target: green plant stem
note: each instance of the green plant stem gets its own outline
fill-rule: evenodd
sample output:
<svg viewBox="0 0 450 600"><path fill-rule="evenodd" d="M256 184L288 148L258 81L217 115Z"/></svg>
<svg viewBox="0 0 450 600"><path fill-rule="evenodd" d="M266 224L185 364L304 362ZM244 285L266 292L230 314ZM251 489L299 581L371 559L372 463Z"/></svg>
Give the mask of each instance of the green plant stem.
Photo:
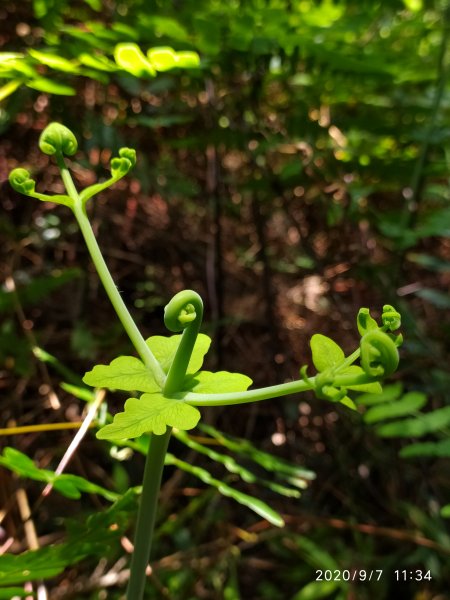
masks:
<svg viewBox="0 0 450 600"><path fill-rule="evenodd" d="M205 394L190 392L179 393L172 396L183 400L188 404L195 406L222 406L240 404L259 401L303 392L307 390L314 389L316 385L316 377L311 377L306 380L299 380L262 388L240 392L236 392L217 394ZM347 387L376 382L378 378L369 376L364 373L358 374L349 374L337 375L333 380L333 386L340 387Z"/></svg>
<svg viewBox="0 0 450 600"><path fill-rule="evenodd" d="M146 577L146 569L148 565L150 556L160 488L164 463L172 428L167 428L166 433L158 436L152 433L147 454L143 482L142 492L140 500L135 532L134 549L131 562L130 575L126 596L127 600L139 600L143 599Z"/></svg>
<svg viewBox="0 0 450 600"><path fill-rule="evenodd" d="M80 198L76 189L69 171L61 155L57 155L57 160L61 175L68 194L73 201L72 209L76 218L93 262L107 294L123 326L137 352L146 366L152 373L158 384L163 388L166 376L159 363L146 343L129 312L118 291L114 281L104 260L86 213L85 204Z"/></svg>

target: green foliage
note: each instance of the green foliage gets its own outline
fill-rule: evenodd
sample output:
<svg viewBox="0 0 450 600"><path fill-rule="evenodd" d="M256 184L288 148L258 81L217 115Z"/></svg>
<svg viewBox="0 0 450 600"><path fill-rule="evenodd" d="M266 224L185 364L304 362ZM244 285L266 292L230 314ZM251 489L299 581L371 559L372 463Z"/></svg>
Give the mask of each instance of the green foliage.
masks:
<svg viewBox="0 0 450 600"><path fill-rule="evenodd" d="M0 556L0 586L7 586L16 585L30 581L38 581L52 578L63 572L66 567L74 565L83 560L90 557L103 557L107 555L114 555L117 551L120 538L126 528L131 510L136 508L136 496L134 490L129 490L124 496L104 511L92 514L85 522L67 521L68 532L64 542L47 546L41 549L24 552L18 555L7 554Z"/></svg>
<svg viewBox="0 0 450 600"><path fill-rule="evenodd" d="M82 492L84 493L97 494L110 501L118 500L116 494L79 476L66 474L57 474L50 470L37 468L33 461L24 454L15 449L7 446L0 457L0 464L22 477L51 484L53 488L67 498L74 499L80 498Z"/></svg>
<svg viewBox="0 0 450 600"><path fill-rule="evenodd" d="M145 193L146 202L138 200L138 213L159 193L161 211L168 210L168 228L144 238L159 244L161 234L179 242L161 252L187 277L202 281L196 266L205 264L203 252L214 235L212 220L215 200L222 211L222 247L227 249L227 283L239 268L239 281L257 281L262 262L246 242L257 241L250 208L256 202L271 231L268 265L280 280L280 297L299 280L299 269L314 269L330 289L332 313L346 314L342 306L366 297L374 306L385 299L401 306L407 343L402 350L401 374L405 390L395 394L396 384L382 388L375 381L353 390L347 384L337 385L336 377L365 377L357 365L320 371L307 385L320 397L369 407L364 416L376 427L398 430L393 438L370 439L370 478L366 481L354 476L354 464L349 459L356 430L353 417L351 435L344 425L335 431L327 424L324 466L332 455L340 494L337 505L332 476L326 489L318 489L320 503L304 504L313 512L351 513L352 522L390 520L403 530L409 523L398 518L397 499L411 493L411 503L430 507L448 496L440 471L441 460L431 470L429 458L448 456L446 413L430 416L448 406L448 328L443 311L448 308L448 133L446 123L448 55L445 44L448 21L443 3L410 0L391 3L319 2L214 3L209 2L155 3L150 14L142 0L106 10L98 1L35 0L31 36L6 37L0 64L2 110L0 116L1 134L13 132L15 149L28 131L34 135L44 121L63 116L83 132L82 152L135 143L141 157L135 175ZM0 356L13 357L24 374L19 325L10 320L0 326ZM177 573L161 574L171 597L196 597L194 576L181 566ZM184 71L181 77L168 68L185 47L201 53L201 70ZM402 543L393 550L397 561L439 561L432 550ZM392 463L378 480L379 467L388 462L399 437L402 457L420 457L426 466L428 481L409 464ZM297 426L288 423L286 451L297 456L314 448ZM335 548L335 556L346 559L355 543L362 561L370 556L372 535L359 545L347 536L343 545ZM293 309L280 304L280 315L306 319L306 334L318 322L301 300ZM135 56L122 68L113 57L119 44L135 45ZM261 422L261 443L270 444L268 420L275 418L268 408L257 414ZM268 598L289 598L301 585L291 585L287 594L281 584L266 592ZM367 371L377 365L380 348L371 343L364 360ZM414 437L424 416L427 432L415 442L402 436L404 421ZM370 315L357 320L361 336L379 327ZM167 274L151 276L161 298L167 298ZM220 184L211 196L203 172L217 170ZM364 499L371 483L377 487L377 501L364 513ZM327 549L341 536L331 528L320 544ZM14 31L14 19L27 20L23 9L7 16L8 30ZM229 572L211 564L208 574L223 582ZM284 364L279 368L280 380L291 378L297 367ZM39 189L40 164L24 179ZM80 193L83 201L102 190L102 182ZM387 584L372 591L377 598L392 596ZM342 277L329 277L327 273L342 265L350 268ZM251 314L238 321L244 332L255 324ZM192 240L208 240L193 253L185 250ZM239 320L227 310L217 321ZM162 304L153 300L145 320ZM315 594L329 593L318 584L310 586ZM282 405L296 415L296 400ZM143 256L146 261L160 260L160 252ZM135 378L145 377L140 357ZM13 311L12 296L3 289L8 301L8 314ZM302 351L292 347L297 360L306 360ZM291 572L302 571L297 556ZM292 335L291 324L282 333L286 339ZM384 496L383 517L376 507ZM77 169L77 179L92 183ZM436 101L439 86L443 89L442 102ZM139 243L134 230L128 244ZM20 149L16 159L25 162ZM33 152L27 164L35 164Z"/></svg>
<svg viewBox="0 0 450 600"><path fill-rule="evenodd" d="M138 391L145 392L139 400L131 398L125 403L125 412L117 414L114 419L114 423L106 426L97 434L100 439L120 440L138 437L146 432L153 432L158 435L162 435L168 426L180 429L190 429L195 427L200 417L199 410L186 404L181 400L167 398L161 393L161 389L151 373L139 359L129 356L115 358L109 366L98 365L84 376L83 381L88 385L128 391ZM247 377L236 373L212 373L205 371L198 372L202 365L204 357L211 343L211 338L201 333L197 338L188 364L183 384L179 392L213 393L217 390L236 392L246 390L252 381ZM145 341L167 374L181 342L181 334L169 337L153 336Z"/></svg>
<svg viewBox="0 0 450 600"><path fill-rule="evenodd" d="M191 429L196 426L200 418L200 412L195 408L186 404L181 400L167 398L161 393L145 393L139 399L131 398L126 401L124 411L116 415L113 423L102 428L97 434L98 439L121 440L138 437L150 431L156 435L163 435L166 431L166 427L175 427L179 429Z"/></svg>
<svg viewBox="0 0 450 600"><path fill-rule="evenodd" d="M192 474L208 485L217 488L222 495L232 498L237 502L249 508L257 514L274 525L280 527L284 526L284 522L281 516L273 509L260 499L241 492L224 482L213 477L208 470L190 464L177 458L171 454L167 454L166 459L166 464L172 464Z"/></svg>
<svg viewBox="0 0 450 600"><path fill-rule="evenodd" d="M13 52L0 52L0 79L10 80L0 88L0 100L5 99L23 85L38 91L56 95L71 96L76 94L75 87L54 79L54 72L61 73L68 78L87 77L98 79L106 83L110 74L125 72L137 77L154 77L159 72L165 72L175 68L182 69L199 68L200 62L198 54L191 50L177 51L170 47L154 47L149 49L146 56L135 42L120 42L122 35L118 32L112 35L106 46L107 54L99 52L91 53L89 35L83 36L79 31L81 45L67 58L61 55L66 50L56 46L39 50L32 48L23 53ZM41 75L43 69L50 76L46 77Z"/></svg>

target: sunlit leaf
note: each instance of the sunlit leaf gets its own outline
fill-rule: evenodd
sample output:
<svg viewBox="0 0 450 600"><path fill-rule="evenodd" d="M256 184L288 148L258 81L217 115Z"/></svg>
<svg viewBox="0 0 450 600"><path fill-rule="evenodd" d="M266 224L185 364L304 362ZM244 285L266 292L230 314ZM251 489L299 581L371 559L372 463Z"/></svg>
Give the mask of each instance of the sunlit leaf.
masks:
<svg viewBox="0 0 450 600"><path fill-rule="evenodd" d="M117 66L104 55L83 53L78 56L78 60L84 65L88 67L102 71L109 72L117 71Z"/></svg>
<svg viewBox="0 0 450 600"><path fill-rule="evenodd" d="M157 71L165 71L170 70L177 66L177 60L175 51L169 47L156 47L148 50L147 55L149 60Z"/></svg>
<svg viewBox="0 0 450 600"><path fill-rule="evenodd" d="M75 63L60 56L56 54L46 52L42 52L35 49L29 49L28 51L29 55L39 62L53 69L69 73L79 73L79 66Z"/></svg>
<svg viewBox="0 0 450 600"><path fill-rule="evenodd" d="M133 43L121 43L116 46L114 52L114 57L118 66L138 77L145 76L154 76L156 72L153 66L147 59L137 44Z"/></svg>
<svg viewBox="0 0 450 600"><path fill-rule="evenodd" d="M196 426L201 416L199 410L179 400L167 398L160 393L144 393L140 399L131 398L126 401L124 411L115 415L113 423L107 425L98 431L97 438L101 439L118 440L135 438L149 432L159 435L164 434L167 426L184 430L191 429Z"/></svg>
<svg viewBox="0 0 450 600"><path fill-rule="evenodd" d="M145 341L157 359L160 363L163 370L167 373L171 365L181 339L181 335L175 335L171 336L152 336ZM211 338L204 334L198 334L194 347L186 372L187 375L195 374L201 368L205 354L208 352L211 342Z"/></svg>
<svg viewBox="0 0 450 600"><path fill-rule="evenodd" d="M154 392L160 389L151 372L140 359L130 356L122 356L115 359L108 365L97 365L83 377L83 382L93 387L105 387L111 389L117 389L127 391L131 391Z"/></svg>
<svg viewBox="0 0 450 600"><path fill-rule="evenodd" d="M321 334L314 334L311 339L310 342L313 364L319 372L322 372L339 365L345 360L345 354L338 344L328 337Z"/></svg>
<svg viewBox="0 0 450 600"><path fill-rule="evenodd" d="M192 68L196 68L200 66L200 59L199 55L195 52L191 51L178 51L175 56L176 61L176 65L181 68L185 68L187 69Z"/></svg>
<svg viewBox="0 0 450 600"><path fill-rule="evenodd" d="M40 77L26 82L27 87L43 92L51 94L60 95L65 95L72 96L76 94L76 90L68 85L62 84L52 80L42 77Z"/></svg>
<svg viewBox="0 0 450 600"><path fill-rule="evenodd" d="M233 392L246 391L253 381L248 377L239 373L232 373L224 371L217 372L201 371L190 379L186 379L184 384L183 389L196 393L211 394L229 392Z"/></svg>
<svg viewBox="0 0 450 600"><path fill-rule="evenodd" d="M0 88L0 101L4 100L6 98L13 93L21 86L23 82L19 80L14 80L9 82Z"/></svg>

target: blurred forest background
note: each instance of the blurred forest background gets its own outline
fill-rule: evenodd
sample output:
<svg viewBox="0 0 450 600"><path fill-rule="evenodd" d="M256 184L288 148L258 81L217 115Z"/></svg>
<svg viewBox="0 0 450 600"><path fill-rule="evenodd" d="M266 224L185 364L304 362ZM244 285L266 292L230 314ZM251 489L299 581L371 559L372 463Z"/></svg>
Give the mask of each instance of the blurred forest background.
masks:
<svg viewBox="0 0 450 600"><path fill-rule="evenodd" d="M0 372L2 444L23 454L3 453L0 481L0 598L23 597L29 581L42 580L50 598L120 599L126 579L126 542L137 506L134 493L111 505L113 497L140 483L144 460L139 448L117 448L87 433L65 472L82 477L81 498L68 484L42 498L42 489L72 440L75 431L49 430L52 424L80 421L93 395L79 380L92 365L132 351L101 286L69 210L21 197L7 183L10 169L27 165L43 193L63 192L56 164L37 149L38 135L50 121L61 121L75 132L81 146L72 170L79 188L107 175L110 157L122 146L137 148L138 162L132 173L93 202L89 210L105 258L144 335L165 334L162 309L176 291L192 287L205 298L205 331L215 340L206 367L245 372L259 387L297 378L300 366L311 362L308 340L314 332L332 336L350 353L358 342L355 318L361 305L379 315L383 304L393 304L404 317L400 368L381 397L361 397L358 412L306 395L204 412L206 427L172 440L170 450L183 463L166 467L153 567L146 598L254 600L449 599L450 575L450 370L450 195L449 184L450 138L450 5L442 0L154 0L2 0L0 7ZM234 490L263 500L285 516L286 528L273 527L247 507L221 495L208 473ZM200 63L177 68L168 61L152 66L145 58L148 49L163 46L199 53ZM367 581L316 581L316 569L367 570ZM117 45L127 43L141 49L144 60L117 61ZM108 394L103 404L113 413L119 411L125 396ZM6 427L40 425L42 430L6 436ZM414 581L415 569L431 570L432 580ZM277 489L270 485L284 470L287 480ZM406 569L406 581L397 582L393 571ZM25 524L27 503L32 519Z"/></svg>

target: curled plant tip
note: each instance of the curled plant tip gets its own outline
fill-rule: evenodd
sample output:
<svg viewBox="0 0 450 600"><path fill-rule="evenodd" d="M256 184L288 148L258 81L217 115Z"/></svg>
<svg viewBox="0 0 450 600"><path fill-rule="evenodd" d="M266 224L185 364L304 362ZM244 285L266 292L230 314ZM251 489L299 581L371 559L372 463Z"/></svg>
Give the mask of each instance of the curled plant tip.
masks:
<svg viewBox="0 0 450 600"><path fill-rule="evenodd" d="M308 373L307 374L308 369L308 365L303 365L300 369L299 373L301 378L304 382L309 384Z"/></svg>
<svg viewBox="0 0 450 600"><path fill-rule="evenodd" d="M379 328L377 322L371 317L370 312L368 308L361 308L358 313L357 318L357 326L359 333L361 336L371 330Z"/></svg>
<svg viewBox="0 0 450 600"><path fill-rule="evenodd" d="M184 329L198 318L202 319L203 307L203 303L201 297L194 290L183 290L175 295L165 307L164 320L166 327L173 332L178 332Z"/></svg>
<svg viewBox="0 0 450 600"><path fill-rule="evenodd" d="M399 312L395 308L390 305L383 305L383 312L381 317L383 325L386 329L390 331L394 331L400 328L401 324L401 316Z"/></svg>
<svg viewBox="0 0 450 600"><path fill-rule="evenodd" d="M30 177L30 173L24 168L15 168L9 175L9 182L13 189L18 192L26 195L30 195L34 193L36 182Z"/></svg>
<svg viewBox="0 0 450 600"><path fill-rule="evenodd" d="M75 136L66 126L55 122L48 125L43 131L39 139L39 147L42 152L48 155L61 154L71 156L77 152L78 144Z"/></svg>
<svg viewBox="0 0 450 600"><path fill-rule="evenodd" d="M372 330L365 334L361 339L360 345L361 359L361 366L367 375L379 378L389 376L397 369L399 362L399 355L396 343L389 334L379 330Z"/></svg>
<svg viewBox="0 0 450 600"><path fill-rule="evenodd" d="M124 147L119 150L119 157L116 157L111 160L111 173L114 178L118 178L122 177L128 173L130 169L134 167L136 163L136 151L130 148Z"/></svg>

